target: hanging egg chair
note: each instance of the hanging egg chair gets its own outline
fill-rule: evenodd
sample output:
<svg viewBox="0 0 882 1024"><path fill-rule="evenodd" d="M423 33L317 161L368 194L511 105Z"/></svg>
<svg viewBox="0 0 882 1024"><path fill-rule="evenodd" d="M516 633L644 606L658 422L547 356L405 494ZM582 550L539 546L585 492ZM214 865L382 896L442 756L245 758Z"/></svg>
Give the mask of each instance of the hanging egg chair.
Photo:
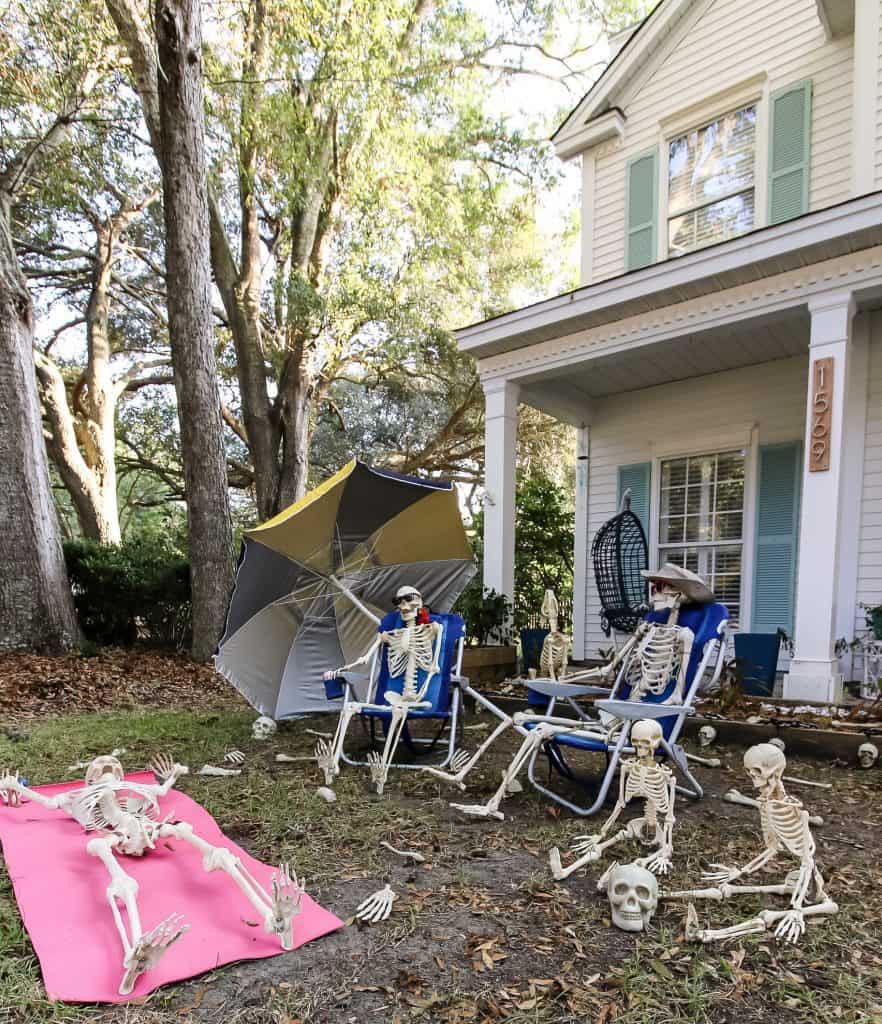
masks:
<svg viewBox="0 0 882 1024"><path fill-rule="evenodd" d="M632 634L646 609L646 582L640 571L648 569L648 547L646 535L640 520L630 507L630 490L625 490L618 513L602 525L593 539L591 553L597 588L601 604L601 625L606 636L610 636L612 630Z"/></svg>

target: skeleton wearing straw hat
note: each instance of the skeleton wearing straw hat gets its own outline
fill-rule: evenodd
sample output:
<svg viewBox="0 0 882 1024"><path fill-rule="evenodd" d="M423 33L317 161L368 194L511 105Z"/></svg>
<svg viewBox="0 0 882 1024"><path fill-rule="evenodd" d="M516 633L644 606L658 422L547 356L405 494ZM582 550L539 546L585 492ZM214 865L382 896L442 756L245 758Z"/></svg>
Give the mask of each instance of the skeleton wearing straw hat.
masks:
<svg viewBox="0 0 882 1024"><path fill-rule="evenodd" d="M607 665L569 675L562 681L573 684L599 680L611 683L621 663L627 658L627 670L623 682L628 688L630 701L639 701L649 694L660 696L675 678L675 685L664 703L682 704L689 661L694 640L693 630L678 625L679 609L686 604L705 604L714 601L713 593L701 577L687 569L668 563L656 572L641 572L650 585L652 610L658 613L668 612L666 623L642 621L630 638ZM504 774L502 784L491 799L484 805L452 804L457 809L472 816L503 818L499 805L519 773L531 760L538 747L558 733L569 732L588 735L599 735L610 743L623 725L621 720L608 715L596 723L574 722L572 718L517 713L509 723L503 722L470 758L454 764L455 774L431 768L425 770L464 789L464 778L493 741L511 724L524 730L525 726L535 724L525 735L523 743Z"/></svg>

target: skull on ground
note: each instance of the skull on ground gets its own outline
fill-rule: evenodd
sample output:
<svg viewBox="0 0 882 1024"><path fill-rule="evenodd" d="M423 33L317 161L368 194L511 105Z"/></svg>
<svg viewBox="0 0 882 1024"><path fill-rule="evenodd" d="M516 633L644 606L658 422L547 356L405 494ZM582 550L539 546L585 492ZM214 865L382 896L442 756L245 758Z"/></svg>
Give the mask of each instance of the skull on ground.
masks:
<svg viewBox="0 0 882 1024"><path fill-rule="evenodd" d="M864 742L859 746L857 754L860 767L867 769L872 768L878 759L879 755L879 749L875 744L868 742Z"/></svg>
<svg viewBox="0 0 882 1024"><path fill-rule="evenodd" d="M605 888L610 904L613 924L621 930L634 932L645 930L657 907L658 901L658 882L655 876L647 869L637 864L613 864L598 882L598 890Z"/></svg>
<svg viewBox="0 0 882 1024"><path fill-rule="evenodd" d="M713 726L705 725L698 730L698 736L699 746L702 748L706 748L712 745L716 738L717 732Z"/></svg>
<svg viewBox="0 0 882 1024"><path fill-rule="evenodd" d="M275 721L267 716L261 716L254 721L252 728L252 735L255 740L261 741L266 740L276 733L277 729L277 725Z"/></svg>

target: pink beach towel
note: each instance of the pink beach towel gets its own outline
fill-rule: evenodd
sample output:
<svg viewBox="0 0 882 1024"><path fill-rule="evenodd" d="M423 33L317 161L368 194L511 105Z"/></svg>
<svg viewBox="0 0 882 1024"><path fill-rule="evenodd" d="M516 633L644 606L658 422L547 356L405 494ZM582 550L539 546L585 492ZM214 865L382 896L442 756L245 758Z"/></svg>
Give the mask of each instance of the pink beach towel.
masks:
<svg viewBox="0 0 882 1024"><path fill-rule="evenodd" d="M145 995L162 984L183 979L234 961L262 958L281 954L278 937L265 933L253 907L224 871L204 872L199 853L187 844L174 841L172 850L161 844L142 858L121 857L121 866L139 883L139 908L145 932L174 912L180 913L191 929L174 943L156 967L140 977L131 996L120 996L117 991L122 975L122 948L105 892L110 878L100 860L85 853L89 835L72 819L60 811L47 810L31 801L14 808L0 804L0 840L22 918L38 957L49 998L69 1002L122 1002ZM224 836L209 813L185 794L174 790L160 801L161 812L191 823L195 831L208 842L234 851L257 880L268 889L274 868L255 860ZM341 927L343 922L305 895L301 912L294 920L295 948ZM80 782L38 787L48 797L81 786ZM134 782L153 783L153 775L142 773L126 776Z"/></svg>

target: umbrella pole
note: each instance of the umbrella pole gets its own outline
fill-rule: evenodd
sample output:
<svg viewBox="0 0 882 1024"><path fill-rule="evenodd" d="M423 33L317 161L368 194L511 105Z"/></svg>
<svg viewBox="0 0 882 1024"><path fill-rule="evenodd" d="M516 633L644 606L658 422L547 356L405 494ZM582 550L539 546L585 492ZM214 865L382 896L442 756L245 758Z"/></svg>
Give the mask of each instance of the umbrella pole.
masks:
<svg viewBox="0 0 882 1024"><path fill-rule="evenodd" d="M350 589L332 574L327 577L342 593L348 597L353 604L375 623L379 624L381 620L362 602L356 596Z"/></svg>

